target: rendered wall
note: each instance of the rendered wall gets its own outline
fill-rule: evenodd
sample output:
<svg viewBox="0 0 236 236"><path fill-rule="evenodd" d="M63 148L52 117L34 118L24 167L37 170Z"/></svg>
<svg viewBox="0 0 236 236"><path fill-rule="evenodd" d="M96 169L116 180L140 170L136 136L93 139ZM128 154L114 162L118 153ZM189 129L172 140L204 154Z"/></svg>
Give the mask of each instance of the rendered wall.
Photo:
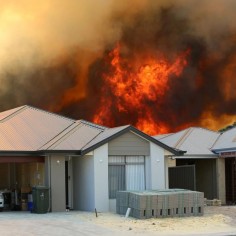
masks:
<svg viewBox="0 0 236 236"><path fill-rule="evenodd" d="M225 159L223 158L218 158L216 161L217 183L218 200L219 199L220 199L222 204L225 204L226 202L226 194L225 177Z"/></svg>
<svg viewBox="0 0 236 236"><path fill-rule="evenodd" d="M166 182L169 182L165 180L166 176L166 170L167 166L164 154L164 149L152 143L150 143L150 168L149 182L148 186L152 189L164 189L166 186Z"/></svg>
<svg viewBox="0 0 236 236"><path fill-rule="evenodd" d="M109 202L108 181L108 144L106 144L94 150L94 185L95 203L95 207L97 211L101 211L105 212L109 211Z"/></svg>
<svg viewBox="0 0 236 236"><path fill-rule="evenodd" d="M65 211L66 207L65 190L65 157L63 156L51 156L51 163L50 178L51 184L50 182L51 194L51 208L52 212L60 212Z"/></svg>
<svg viewBox="0 0 236 236"><path fill-rule="evenodd" d="M75 210L92 211L94 211L95 207L95 201L94 180L94 159L92 155L86 155L82 157L73 157L73 189L74 197L73 201Z"/></svg>

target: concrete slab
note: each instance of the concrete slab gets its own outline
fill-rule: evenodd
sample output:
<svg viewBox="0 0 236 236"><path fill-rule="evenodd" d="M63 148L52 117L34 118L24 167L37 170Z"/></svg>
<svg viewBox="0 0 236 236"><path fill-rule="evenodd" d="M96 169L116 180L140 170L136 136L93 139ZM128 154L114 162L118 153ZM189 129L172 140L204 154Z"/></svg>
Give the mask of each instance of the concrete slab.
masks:
<svg viewBox="0 0 236 236"><path fill-rule="evenodd" d="M44 235L44 236L51 235L49 236L82 235L88 236L97 235L109 235L113 234L113 231L91 223L87 221L82 219L79 213L70 211L72 212L53 213L41 214L37 214L26 212L0 212L0 235L9 236L15 235L19 236Z"/></svg>

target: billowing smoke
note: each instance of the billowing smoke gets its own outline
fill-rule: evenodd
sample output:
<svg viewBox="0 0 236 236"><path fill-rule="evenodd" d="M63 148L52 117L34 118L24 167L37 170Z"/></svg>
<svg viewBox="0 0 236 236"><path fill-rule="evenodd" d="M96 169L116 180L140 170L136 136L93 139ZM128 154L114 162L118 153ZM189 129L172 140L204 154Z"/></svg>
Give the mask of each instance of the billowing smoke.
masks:
<svg viewBox="0 0 236 236"><path fill-rule="evenodd" d="M101 0L97 1L89 0L78 1L70 0L65 1L43 0L36 4L28 0L17 1L10 0L5 3L0 3L0 58L1 62L0 73L0 96L1 100L0 109L3 110L26 104L32 105L60 113L78 119L82 118L93 121L98 113L100 123L110 126L130 123L138 127L140 117L148 122L147 110L155 123L165 126L168 132L192 125L202 125L210 128L217 129L235 120L236 110L234 109L236 102L235 88L236 62L236 37L235 12L236 2L232 0L225 1L221 0L209 1L190 0L168 1L144 0L122 1ZM141 100L144 108L138 110L130 104L125 104L125 100L114 92L105 78L113 76L114 69L111 65L112 60L111 53L118 44L120 45L119 55L122 62L122 69L134 73L137 66L149 55L153 58L164 58L169 64L173 64L176 58L183 53L189 51L186 55L187 64L179 74L170 74L166 83L167 91L156 99L145 97ZM109 109L109 113L101 113L104 103ZM151 134L159 133L164 129L154 128ZM127 94L138 88L133 85L131 90L127 89ZM118 105L122 103L122 110Z"/></svg>

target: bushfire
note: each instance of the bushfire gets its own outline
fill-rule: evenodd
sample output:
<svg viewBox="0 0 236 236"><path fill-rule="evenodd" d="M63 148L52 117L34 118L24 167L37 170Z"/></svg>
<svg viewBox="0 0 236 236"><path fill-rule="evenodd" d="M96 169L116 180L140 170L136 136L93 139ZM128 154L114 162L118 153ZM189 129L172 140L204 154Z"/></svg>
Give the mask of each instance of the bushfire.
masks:
<svg viewBox="0 0 236 236"><path fill-rule="evenodd" d="M39 1L36 5L28 0L24 0L24 4L17 1L0 1L0 62L0 111L6 110L27 104L61 114L76 119L83 119L110 127L130 124L151 135L177 131L190 126L199 126L217 130L236 121L236 46L236 13L236 1L215 0L211 1L183 0L176 1L170 0L104 0L100 1L88 0L84 1L60 0L59 6L57 0L45 1Z"/></svg>
<svg viewBox="0 0 236 236"><path fill-rule="evenodd" d="M134 126L147 133L153 135L159 133L165 133L169 131L169 126L155 117L156 112L159 108L158 104L162 103L163 99L168 93L170 89L169 80L174 79L180 79L183 70L187 64L187 58L191 50L187 50L177 56L170 62L163 55L155 58L154 55L146 54L148 55L139 55L131 60L125 60L121 54L121 45L118 44L109 54L107 59L107 63L110 63L110 73L102 75L104 82L102 89L100 104L93 119L95 123L111 126L115 126L112 110L117 109L117 116L122 113L126 113L130 116L130 120L135 120Z"/></svg>

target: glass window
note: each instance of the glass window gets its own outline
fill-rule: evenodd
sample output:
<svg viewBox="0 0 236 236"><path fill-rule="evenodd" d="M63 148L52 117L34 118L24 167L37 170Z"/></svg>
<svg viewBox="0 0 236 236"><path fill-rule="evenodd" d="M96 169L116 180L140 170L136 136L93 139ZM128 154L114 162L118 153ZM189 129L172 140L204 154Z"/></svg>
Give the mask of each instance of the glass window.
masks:
<svg viewBox="0 0 236 236"><path fill-rule="evenodd" d="M108 170L109 178L109 198L112 199L116 198L116 193L117 191L128 190L144 190L145 188L145 157L143 156L109 156L109 166Z"/></svg>

